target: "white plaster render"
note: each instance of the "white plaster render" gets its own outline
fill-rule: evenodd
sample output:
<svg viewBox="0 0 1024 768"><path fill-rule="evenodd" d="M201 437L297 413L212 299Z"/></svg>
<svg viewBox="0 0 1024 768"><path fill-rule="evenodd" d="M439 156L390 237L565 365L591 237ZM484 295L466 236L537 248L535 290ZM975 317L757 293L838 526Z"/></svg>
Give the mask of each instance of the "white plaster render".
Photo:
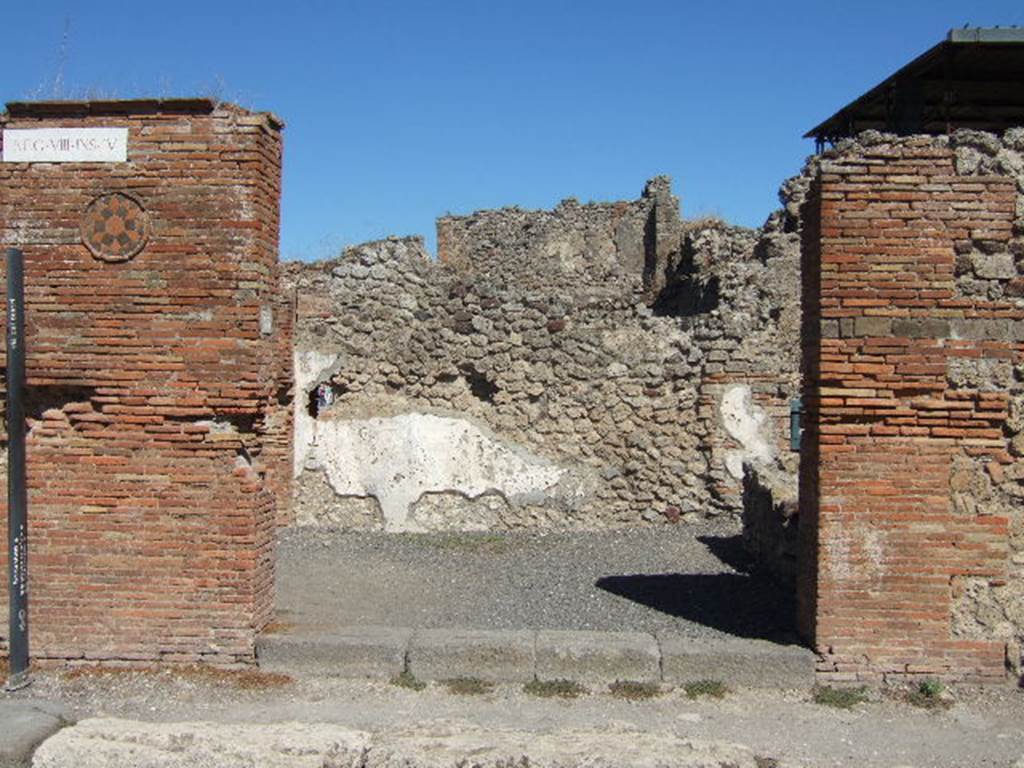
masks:
<svg viewBox="0 0 1024 768"><path fill-rule="evenodd" d="M887 566L884 555L888 546L883 533L856 522L845 523L842 535L833 534L822 538L827 557L822 560L822 569L834 580L840 582L851 581L870 589L879 589L887 573Z"/></svg>
<svg viewBox="0 0 1024 768"><path fill-rule="evenodd" d="M338 361L339 355L310 350L302 351L296 350L293 355L294 389L296 394L293 405L294 413L294 462L293 473L296 478L302 473L316 439L317 427L317 420L308 413L308 395L311 390L323 377L328 370Z"/></svg>
<svg viewBox="0 0 1024 768"><path fill-rule="evenodd" d="M567 471L551 462L499 441L468 420L422 413L408 413L390 417L349 420L320 419L316 427L316 441L312 449L332 488L338 495L375 497L380 505L387 531L417 531L424 528L410 516L412 506L426 493L451 492L474 498L486 493L499 493L510 501L531 501L555 486Z"/></svg>
<svg viewBox="0 0 1024 768"><path fill-rule="evenodd" d="M737 481L743 478L743 463L747 461L757 466L768 466L775 458L774 444L770 436L770 421L766 413L753 399L750 388L745 385L731 385L723 394L719 408L724 427L729 435L741 445L740 449L728 451L725 458L726 469Z"/></svg>

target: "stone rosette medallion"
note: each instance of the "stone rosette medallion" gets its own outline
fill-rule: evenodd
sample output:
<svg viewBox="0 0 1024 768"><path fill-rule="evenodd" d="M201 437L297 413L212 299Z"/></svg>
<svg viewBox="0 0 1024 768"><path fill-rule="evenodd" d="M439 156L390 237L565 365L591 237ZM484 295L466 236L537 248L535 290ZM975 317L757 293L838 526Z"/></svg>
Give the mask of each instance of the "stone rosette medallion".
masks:
<svg viewBox="0 0 1024 768"><path fill-rule="evenodd" d="M90 202L82 217L80 228L83 243L97 258L110 262L126 261L138 254L147 243L149 236L149 218L141 202L134 197L124 193L116 192L101 195Z"/></svg>

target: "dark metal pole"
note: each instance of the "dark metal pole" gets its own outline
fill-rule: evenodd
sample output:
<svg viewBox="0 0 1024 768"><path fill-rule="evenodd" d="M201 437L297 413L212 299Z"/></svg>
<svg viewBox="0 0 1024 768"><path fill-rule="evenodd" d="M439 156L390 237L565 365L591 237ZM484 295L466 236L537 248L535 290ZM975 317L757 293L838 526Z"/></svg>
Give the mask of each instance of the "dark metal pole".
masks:
<svg viewBox="0 0 1024 768"><path fill-rule="evenodd" d="M802 423L803 407L801 398L797 398L790 401L790 448L794 451L800 451L802 442Z"/></svg>
<svg viewBox="0 0 1024 768"><path fill-rule="evenodd" d="M7 684L8 691L28 685L28 555L24 395L25 359L23 254L19 249L10 248L6 250L7 270L7 387L8 481L9 633L9 651L10 675Z"/></svg>

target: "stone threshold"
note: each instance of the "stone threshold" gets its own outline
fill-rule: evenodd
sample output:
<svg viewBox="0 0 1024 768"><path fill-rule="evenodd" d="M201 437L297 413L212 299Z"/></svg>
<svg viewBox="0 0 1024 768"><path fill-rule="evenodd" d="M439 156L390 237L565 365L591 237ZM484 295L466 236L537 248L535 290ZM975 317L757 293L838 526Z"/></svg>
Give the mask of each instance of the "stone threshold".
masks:
<svg viewBox="0 0 1024 768"><path fill-rule="evenodd" d="M534 680L571 680L583 683L609 683L617 680L680 685L700 680L715 680L733 687L788 689L810 689L815 683L815 654L803 647L742 638L700 638L668 633L528 630L424 629L372 626L349 626L266 633L257 640L257 658L261 669L301 677L310 676L388 680L405 672L422 681L436 681L466 677L501 683L525 683Z"/></svg>

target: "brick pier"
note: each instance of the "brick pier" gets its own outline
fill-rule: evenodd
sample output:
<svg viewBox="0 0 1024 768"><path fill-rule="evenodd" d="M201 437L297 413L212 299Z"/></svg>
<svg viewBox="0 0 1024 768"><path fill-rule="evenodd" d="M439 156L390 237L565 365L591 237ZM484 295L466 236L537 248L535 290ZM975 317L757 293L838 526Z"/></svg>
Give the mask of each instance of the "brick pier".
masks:
<svg viewBox="0 0 1024 768"><path fill-rule="evenodd" d="M203 100L9 104L2 128L111 127L128 129L127 162L0 163L0 245L22 247L26 264L29 431L28 444L32 655L34 659L234 661L252 658L256 633L268 622L272 608L274 496L288 497L288 418L277 404L290 379L289 318L277 300L277 248L281 149L279 120Z"/></svg>
<svg viewBox="0 0 1024 768"><path fill-rule="evenodd" d="M1005 676L1006 643L991 637L973 637L953 632L954 599L965 580L979 579L997 586L1005 582L1008 558L1008 517L954 503L954 462L964 462L996 478L1011 461L1003 429L1008 413L1008 393L999 386L989 386L988 369L1022 356L1024 310L1012 303L965 295L956 283L956 254L995 253L1011 238L1016 200L1015 182L1007 177L956 175L951 149L927 137L863 147L824 161L807 207L803 264L805 403L809 411L801 477L801 626L825 659L818 671L835 680L927 676L989 680ZM952 378L951 370L975 368L974 384Z"/></svg>

